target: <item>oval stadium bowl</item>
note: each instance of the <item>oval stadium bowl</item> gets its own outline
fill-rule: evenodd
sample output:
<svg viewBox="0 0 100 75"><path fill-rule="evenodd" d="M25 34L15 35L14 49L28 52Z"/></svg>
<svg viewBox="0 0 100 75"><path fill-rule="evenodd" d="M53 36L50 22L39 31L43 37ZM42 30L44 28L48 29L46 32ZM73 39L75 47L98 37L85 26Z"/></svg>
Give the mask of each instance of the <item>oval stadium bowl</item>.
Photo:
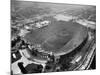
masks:
<svg viewBox="0 0 100 75"><path fill-rule="evenodd" d="M37 2L19 1L15 1L15 3L12 3L11 6L12 7L11 10L11 41L11 75L24 74L43 73L69 71L76 71L85 70L96 69L96 63L95 65L96 59L96 32L96 6L87 5L61 4L52 3L44 2Z"/></svg>
<svg viewBox="0 0 100 75"><path fill-rule="evenodd" d="M75 22L69 21L68 22L64 21L52 21L48 26L40 28L40 29L33 30L25 36L25 39L33 45L38 44L40 44L42 49L43 49L45 53L51 53L51 52L56 56L62 55L70 52L74 50L74 48L80 45L87 36L87 28Z"/></svg>

